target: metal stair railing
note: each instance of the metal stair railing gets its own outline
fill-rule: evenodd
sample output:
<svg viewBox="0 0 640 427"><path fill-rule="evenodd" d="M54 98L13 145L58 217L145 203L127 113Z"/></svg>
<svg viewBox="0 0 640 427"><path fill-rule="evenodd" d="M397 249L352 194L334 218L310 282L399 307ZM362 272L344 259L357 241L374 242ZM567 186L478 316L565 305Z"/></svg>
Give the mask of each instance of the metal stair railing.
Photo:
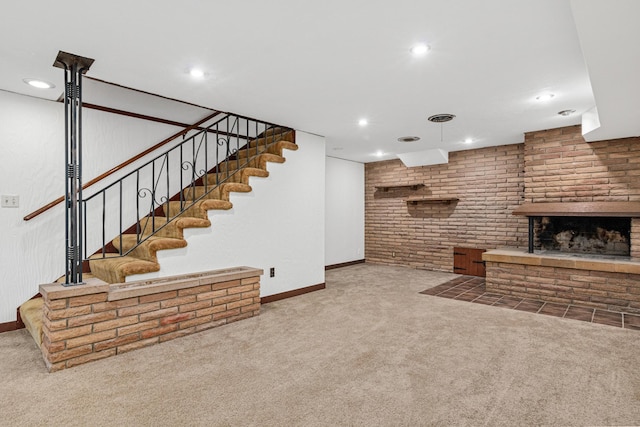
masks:
<svg viewBox="0 0 640 427"><path fill-rule="evenodd" d="M233 114L226 113L209 126L190 136L183 136L183 141L82 200L82 208L84 219L82 258L86 262L89 258L125 256L146 240L168 225L171 221L223 184L228 181L254 158L268 150L269 146L280 140L283 135L293 130L271 123ZM122 235L126 234L136 234L135 245L125 249ZM196 195L195 189L200 186L204 187L203 194ZM170 208L170 202L179 207ZM191 189L186 197L185 189ZM117 245L111 244L115 238ZM246 154L240 155L244 149Z"/></svg>

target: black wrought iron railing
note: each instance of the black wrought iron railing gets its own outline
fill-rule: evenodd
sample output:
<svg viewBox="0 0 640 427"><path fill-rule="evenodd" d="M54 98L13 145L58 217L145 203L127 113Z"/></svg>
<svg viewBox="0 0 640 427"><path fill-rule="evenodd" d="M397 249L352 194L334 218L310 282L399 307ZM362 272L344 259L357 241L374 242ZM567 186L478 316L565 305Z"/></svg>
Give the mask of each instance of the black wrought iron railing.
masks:
<svg viewBox="0 0 640 427"><path fill-rule="evenodd" d="M278 141L292 129L238 115L226 114L216 117L214 122L191 136L184 135L181 142L83 200L82 207L85 218L83 236L82 258L86 260L97 255L102 257L125 256L199 201L205 198L219 186L229 181L256 157L268 150L269 146ZM125 245L122 238L124 234L136 235L134 246L129 242ZM111 244L115 238L117 244Z"/></svg>

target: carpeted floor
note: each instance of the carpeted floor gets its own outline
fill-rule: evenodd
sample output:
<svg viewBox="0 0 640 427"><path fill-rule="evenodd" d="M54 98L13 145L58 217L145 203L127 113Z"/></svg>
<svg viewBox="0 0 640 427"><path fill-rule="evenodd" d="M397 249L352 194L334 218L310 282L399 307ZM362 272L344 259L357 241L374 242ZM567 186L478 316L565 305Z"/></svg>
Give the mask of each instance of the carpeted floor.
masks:
<svg viewBox="0 0 640 427"><path fill-rule="evenodd" d="M184 338L48 375L38 350L25 329L0 335L0 425L136 426L181 425L225 426L442 425L640 425L640 342L637 331L418 294L426 289L456 278L453 274L362 264L326 272L327 289L263 306L260 316Z"/></svg>

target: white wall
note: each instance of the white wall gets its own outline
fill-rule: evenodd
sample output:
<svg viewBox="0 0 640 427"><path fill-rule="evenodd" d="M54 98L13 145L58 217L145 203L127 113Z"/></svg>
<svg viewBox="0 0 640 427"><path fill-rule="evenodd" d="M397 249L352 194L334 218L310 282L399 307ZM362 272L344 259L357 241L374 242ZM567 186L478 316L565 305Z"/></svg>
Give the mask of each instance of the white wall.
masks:
<svg viewBox="0 0 640 427"><path fill-rule="evenodd" d="M210 211L209 216L212 224L210 228L184 230L188 246L184 248L157 252L161 268L160 272L128 277L129 281L238 266L247 266L264 269L265 273L261 280L261 297L324 283L324 249L325 239L324 226L325 204L325 138L297 131L295 140L300 148L296 151L284 150L286 162L282 164L268 163L270 175L266 178L250 177L250 184L253 190L249 193L231 193L232 209L227 211ZM275 267L275 277L269 278L270 267Z"/></svg>
<svg viewBox="0 0 640 427"><path fill-rule="evenodd" d="M23 217L64 194L64 146L64 104L0 91L0 194L14 194L20 197L20 208L0 208L0 317L0 323L15 321L17 307L37 293L39 284L50 282L63 275L65 270L64 237L64 210L62 204L28 222ZM84 178L85 182L160 141L176 132L177 128L165 125L92 110L84 110Z"/></svg>
<svg viewBox="0 0 640 427"><path fill-rule="evenodd" d="M288 160L285 164L269 164L271 176L266 179L252 178L253 193L233 195L234 209L228 212L212 214L213 228L194 232L186 251L198 253L197 261L186 263L182 257L176 262L190 271L198 271L240 265L263 268L276 267L276 277L263 279L263 295L269 295L324 282L324 139L298 132L299 151L286 153ZM64 242L64 208L60 205L28 222L23 220L24 216L64 194L64 108L63 104L0 91L0 158L3 162L0 168L0 194L15 194L20 196L20 208L0 208L0 292L0 323L15 321L17 307L38 292L38 285L53 281L64 274L65 265ZM85 182L178 131L175 127L93 110L84 110L84 177ZM217 246L218 255L197 249L206 232L214 232L214 240L225 244ZM170 260L162 273L171 274L179 270L169 268Z"/></svg>
<svg viewBox="0 0 640 427"><path fill-rule="evenodd" d="M364 164L335 158L327 157L326 162L326 177L325 198L326 202L325 229L325 264L330 265L364 259Z"/></svg>

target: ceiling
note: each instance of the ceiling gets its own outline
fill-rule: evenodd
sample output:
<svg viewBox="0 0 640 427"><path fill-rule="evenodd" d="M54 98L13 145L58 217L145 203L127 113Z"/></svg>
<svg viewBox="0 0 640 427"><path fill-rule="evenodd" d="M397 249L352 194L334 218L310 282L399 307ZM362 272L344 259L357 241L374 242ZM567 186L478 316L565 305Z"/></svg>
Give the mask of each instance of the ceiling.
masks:
<svg viewBox="0 0 640 427"><path fill-rule="evenodd" d="M640 136L640 49L636 46L640 38L640 2L633 0L398 0L390 2L380 0L266 1L146 0L91 3L80 0L31 0L2 4L0 89L55 100L61 95L63 72L52 65L59 50L96 59L87 76L208 107L268 120L327 137L327 155L362 162L396 158L398 154L438 149L452 151L522 142L524 132L581 124L582 114L597 106L601 127L586 135L587 140ZM137 102L134 112L196 122L203 115L200 109L180 113L166 112L155 102ZM119 92L94 89L88 101L116 108L132 108L135 103ZM47 79L58 87L39 91L23 83L24 78ZM426 42L431 50L422 57L411 56L410 49L416 42ZM426 117L441 113L455 114L454 120L443 124L430 123ZM206 76L196 80L187 73L192 66L201 68ZM419 136L419 142L397 142L402 136ZM544 103L535 99L545 92L556 96ZM576 110L571 116L559 116L559 110ZM357 124L362 117L370 123L363 128Z"/></svg>

